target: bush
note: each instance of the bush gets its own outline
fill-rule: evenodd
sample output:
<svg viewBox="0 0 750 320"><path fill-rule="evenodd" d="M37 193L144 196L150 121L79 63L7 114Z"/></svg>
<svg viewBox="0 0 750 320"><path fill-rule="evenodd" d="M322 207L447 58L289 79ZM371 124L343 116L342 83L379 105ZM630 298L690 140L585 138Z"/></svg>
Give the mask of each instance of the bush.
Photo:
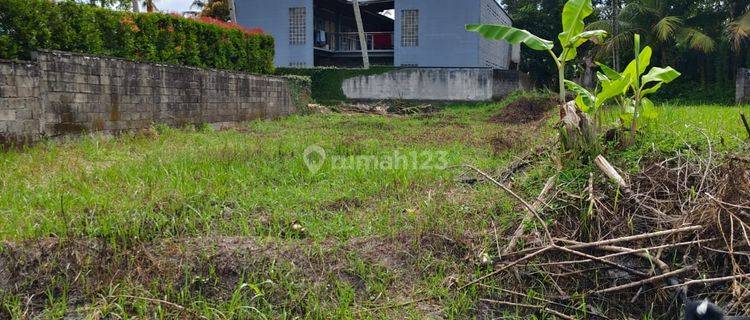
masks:
<svg viewBox="0 0 750 320"><path fill-rule="evenodd" d="M0 58L11 59L29 59L33 51L40 49L61 50L88 54L112 56L134 60L176 64L268 74L273 72L274 41L272 37L264 34L258 29L246 29L230 24L206 23L167 14L152 13L138 14L122 11L115 11L69 1L56 4L46 0L0 0Z"/></svg>
<svg viewBox="0 0 750 320"><path fill-rule="evenodd" d="M322 67L320 68L277 68L276 73L280 75L297 75L310 77L312 97L315 101L325 104L333 104L347 99L342 90L342 85L344 80L352 77L379 74L394 70L395 67L377 66L369 69L341 68Z"/></svg>
<svg viewBox="0 0 750 320"><path fill-rule="evenodd" d="M292 75L282 75L281 77L287 80L288 85L291 92L292 102L296 109L298 113L306 113L311 110L307 108L308 104L312 102L311 93L311 81L310 77L306 76Z"/></svg>
<svg viewBox="0 0 750 320"><path fill-rule="evenodd" d="M666 86L654 95L654 100L662 102L667 102L687 104L712 104L716 103L725 104L734 104L735 92L734 86L723 85L718 83L704 85L688 78L679 78L668 86Z"/></svg>

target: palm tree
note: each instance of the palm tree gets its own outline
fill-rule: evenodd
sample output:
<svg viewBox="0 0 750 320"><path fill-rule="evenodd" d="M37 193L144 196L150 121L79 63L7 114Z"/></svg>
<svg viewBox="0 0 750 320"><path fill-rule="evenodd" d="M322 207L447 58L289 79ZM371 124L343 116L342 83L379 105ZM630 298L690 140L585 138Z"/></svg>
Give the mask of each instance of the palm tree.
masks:
<svg viewBox="0 0 750 320"><path fill-rule="evenodd" d="M156 10L156 6L154 4L155 0L144 0L144 4L146 7L146 11L150 13L154 12Z"/></svg>
<svg viewBox="0 0 750 320"><path fill-rule="evenodd" d="M617 49L630 48L632 44L633 35L637 33L643 35L645 41L658 49L663 49L672 41L681 46L696 50L702 53L710 53L716 48L716 41L696 26L691 24L691 18L672 14L666 0L637 0L629 3L620 10L612 10L616 15L613 19L601 20L591 23L586 27L592 30L597 29L607 30L613 36L606 39L605 44L599 48L598 56L618 54ZM655 50L661 53L662 63L666 56L666 50Z"/></svg>
<svg viewBox="0 0 750 320"><path fill-rule="evenodd" d="M200 10L202 10L207 5L207 1L205 0L194 0L191 5L190 7L191 9L194 8Z"/></svg>

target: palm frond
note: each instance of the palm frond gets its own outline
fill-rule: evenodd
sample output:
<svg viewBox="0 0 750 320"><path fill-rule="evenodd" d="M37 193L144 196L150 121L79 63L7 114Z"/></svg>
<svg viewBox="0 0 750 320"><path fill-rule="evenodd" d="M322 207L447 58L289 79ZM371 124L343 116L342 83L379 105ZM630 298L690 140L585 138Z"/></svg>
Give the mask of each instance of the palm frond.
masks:
<svg viewBox="0 0 750 320"><path fill-rule="evenodd" d="M621 9L619 18L626 20L632 20L644 15L655 17L661 16L661 9L659 1L647 0L641 0L639 1L634 1L626 5Z"/></svg>
<svg viewBox="0 0 750 320"><path fill-rule="evenodd" d="M689 27L681 28L676 37L678 43L682 45L690 48L704 53L708 53L714 51L716 44L714 40L709 36L700 30L696 28Z"/></svg>
<svg viewBox="0 0 750 320"><path fill-rule="evenodd" d="M674 16L665 16L654 25L654 29L657 35L657 39L661 41L665 41L672 37L677 30L682 26L683 22L681 18Z"/></svg>
<svg viewBox="0 0 750 320"><path fill-rule="evenodd" d="M585 30L589 31L592 30L604 30L611 34L613 33L613 29L612 22L611 20L599 20L593 22L586 25Z"/></svg>
<svg viewBox="0 0 750 320"><path fill-rule="evenodd" d="M614 52L615 48L619 48L620 50L624 50L632 47L633 43L633 39L634 33L629 31L623 31L616 35L607 38L603 45L594 47L595 54L598 59L610 55Z"/></svg>

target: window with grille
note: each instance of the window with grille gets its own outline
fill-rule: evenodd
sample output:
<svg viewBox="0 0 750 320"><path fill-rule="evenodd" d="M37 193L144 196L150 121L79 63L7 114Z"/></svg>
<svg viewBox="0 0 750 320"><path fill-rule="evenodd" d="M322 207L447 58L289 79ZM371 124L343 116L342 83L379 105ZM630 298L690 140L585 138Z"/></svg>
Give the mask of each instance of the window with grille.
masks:
<svg viewBox="0 0 750 320"><path fill-rule="evenodd" d="M293 8L289 8L289 41L290 45L300 45L306 43L306 7L295 7Z"/></svg>
<svg viewBox="0 0 750 320"><path fill-rule="evenodd" d="M418 46L418 38L419 10L402 10L401 19L401 43L402 47L414 47Z"/></svg>

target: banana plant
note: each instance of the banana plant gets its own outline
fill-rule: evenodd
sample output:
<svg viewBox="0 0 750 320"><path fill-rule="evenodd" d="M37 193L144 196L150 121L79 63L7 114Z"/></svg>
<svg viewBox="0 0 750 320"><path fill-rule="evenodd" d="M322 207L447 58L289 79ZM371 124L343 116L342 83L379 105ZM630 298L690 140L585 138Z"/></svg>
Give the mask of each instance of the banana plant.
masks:
<svg viewBox="0 0 750 320"><path fill-rule="evenodd" d="M594 12L591 0L568 0L564 6L562 14L562 31L557 37L562 49L556 54L553 50L555 46L553 42L537 36L525 30L503 25L480 24L476 25L466 25L466 30L476 32L487 39L499 41L503 40L513 44L518 44L522 43L531 49L541 51L547 51L555 62L558 70L560 102L565 104L565 63L577 57L577 48L587 41L600 43L606 35L606 31L598 30L584 31L585 25L583 20Z"/></svg>
<svg viewBox="0 0 750 320"><path fill-rule="evenodd" d="M658 67L652 67L646 74L651 62L652 49L648 46L640 50L640 37L637 33L634 37L634 58L622 72L618 72L601 63L597 63L601 70L597 74L599 85L594 93L571 81L566 81L566 85L578 95L575 100L577 107L588 113L596 113L599 107L612 98L616 99L622 111L619 117L623 126L630 129L630 141L634 141L639 118L652 119L657 116L654 104L647 96L658 91L664 84L669 83L678 78L681 74L669 66L664 68Z"/></svg>

